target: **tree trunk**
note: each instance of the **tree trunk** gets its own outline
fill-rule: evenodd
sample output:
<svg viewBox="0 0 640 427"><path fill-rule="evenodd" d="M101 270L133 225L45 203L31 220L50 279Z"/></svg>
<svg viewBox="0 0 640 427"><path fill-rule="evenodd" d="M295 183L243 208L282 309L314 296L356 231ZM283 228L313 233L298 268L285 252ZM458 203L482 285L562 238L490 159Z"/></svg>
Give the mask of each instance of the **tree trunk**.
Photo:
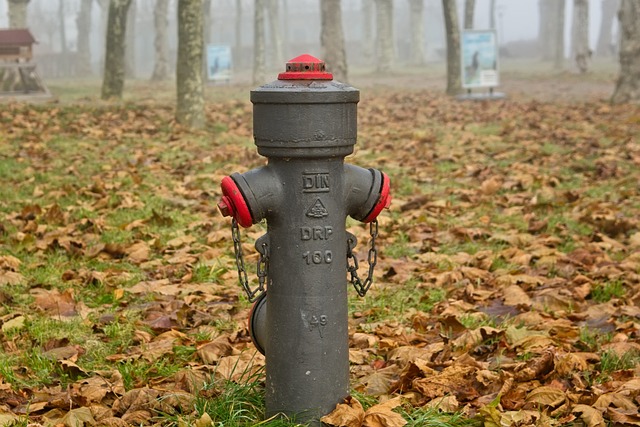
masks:
<svg viewBox="0 0 640 427"><path fill-rule="evenodd" d="M580 73L584 73L588 71L589 63L592 52L589 47L589 17L588 13L589 9L589 4L588 0L574 0L572 31L572 56L575 61L576 67Z"/></svg>
<svg viewBox="0 0 640 427"><path fill-rule="evenodd" d="M554 36L554 68L561 71L564 67L565 57L565 44L564 40L565 18L565 0L552 0L555 8L554 16L556 20L555 27L553 32Z"/></svg>
<svg viewBox="0 0 640 427"><path fill-rule="evenodd" d="M168 37L167 33L168 23L168 14L169 0L156 0L156 6L154 10L154 15L155 37L154 41L155 55L155 63L153 72L150 80L156 81L164 80L169 77L168 46Z"/></svg>
<svg viewBox="0 0 640 427"><path fill-rule="evenodd" d="M377 30L376 35L377 61L377 71L383 73L391 72L394 58L393 14L393 4L392 0L376 0L376 26Z"/></svg>
<svg viewBox="0 0 640 427"><path fill-rule="evenodd" d="M538 37L541 57L545 61L549 61L553 59L554 45L553 31L555 19L554 18L553 0L538 0L539 12L539 22Z"/></svg>
<svg viewBox="0 0 640 427"><path fill-rule="evenodd" d="M341 82L348 82L348 76L344 36L342 24L341 0L320 0L321 12L321 33L320 37L322 50L322 55L327 67L327 71L332 73L335 79Z"/></svg>
<svg viewBox="0 0 640 427"><path fill-rule="evenodd" d="M211 10L212 0L203 0L203 40L205 48L208 44L212 43L212 33L211 29L212 27Z"/></svg>
<svg viewBox="0 0 640 427"><path fill-rule="evenodd" d="M473 29L474 25L475 0L465 0L465 4L464 27L466 29ZM492 12L492 16L493 14L495 12Z"/></svg>
<svg viewBox="0 0 640 427"><path fill-rule="evenodd" d="M619 0L602 0L601 5L601 22L597 44L596 49L596 55L598 56L607 57L612 55L614 50L613 47L615 44L612 37L612 28L616 13L619 7Z"/></svg>
<svg viewBox="0 0 640 427"><path fill-rule="evenodd" d="M208 79L208 68L207 58L208 52L207 52L209 43L212 43L212 23L211 12L212 0L203 0L202 3L203 37L203 46L202 53L203 57L202 64L202 74L203 82L206 82Z"/></svg>
<svg viewBox="0 0 640 427"><path fill-rule="evenodd" d="M106 56L106 35L108 31L108 19L110 3L110 0L96 0L99 6L101 11L100 16L98 33L101 37L100 43L98 45L99 49L96 53L97 57L101 59L98 65L98 69L104 71L104 60Z"/></svg>
<svg viewBox="0 0 640 427"><path fill-rule="evenodd" d="M254 5L254 50L253 73L253 84L256 85L263 84L265 79L266 58L265 55L265 33L264 0L255 0Z"/></svg>
<svg viewBox="0 0 640 427"><path fill-rule="evenodd" d="M8 0L8 6L9 24L10 28L27 28L27 7L30 0Z"/></svg>
<svg viewBox="0 0 640 427"><path fill-rule="evenodd" d="M76 21L78 35L77 40L77 59L76 72L77 76L88 76L92 75L90 41L91 19L91 13L93 0L81 0L80 7Z"/></svg>
<svg viewBox="0 0 640 427"><path fill-rule="evenodd" d="M613 103L640 102L640 3L636 0L622 0L618 16L621 35L619 57L620 69L614 93L611 100Z"/></svg>
<svg viewBox="0 0 640 427"><path fill-rule="evenodd" d="M117 98L121 98L123 93L125 72L125 55L126 25L128 9L133 0L110 0L107 28L106 45L102 91L101 99Z"/></svg>
<svg viewBox="0 0 640 427"><path fill-rule="evenodd" d="M289 54L291 50L290 39L290 34L289 27L290 29L289 20L289 4L288 0L282 0L282 11L280 20L281 24L282 44L285 55Z"/></svg>
<svg viewBox="0 0 640 427"><path fill-rule="evenodd" d="M131 78L135 78L136 74L136 31L137 9L137 4L136 0L131 0L131 4L128 11L126 37L125 72L127 77Z"/></svg>
<svg viewBox="0 0 640 427"><path fill-rule="evenodd" d="M65 19L64 0L59 0L58 7L58 20L60 24L60 36L61 52L66 58L67 52L68 54L67 43L66 30Z"/></svg>
<svg viewBox="0 0 640 427"><path fill-rule="evenodd" d="M374 42L373 19L374 13L373 2L369 0L362 2L362 16L363 20L362 31L362 53L363 59L366 64L370 64L373 60L374 56Z"/></svg>
<svg viewBox="0 0 640 427"><path fill-rule="evenodd" d="M236 0L235 31L234 59L235 66L240 69L242 65L241 63L242 47L242 19L243 15L242 10L242 0Z"/></svg>
<svg viewBox="0 0 640 427"><path fill-rule="evenodd" d="M442 0L446 35L447 61L447 86L446 93L450 95L458 95L462 90L461 81L460 34L457 11L456 0Z"/></svg>
<svg viewBox="0 0 640 427"><path fill-rule="evenodd" d="M424 0L410 0L410 29L411 33L410 54L410 62L415 65L423 65L425 61L424 36Z"/></svg>
<svg viewBox="0 0 640 427"><path fill-rule="evenodd" d="M489 12L489 28L492 29L496 29L496 21L495 17L496 5L496 0L492 0L490 1Z"/></svg>
<svg viewBox="0 0 640 427"><path fill-rule="evenodd" d="M269 29L271 52L271 61L270 63L280 70L284 65L282 46L282 35L279 11L279 0L267 0L267 6Z"/></svg>
<svg viewBox="0 0 640 427"><path fill-rule="evenodd" d="M203 67L203 31L202 0L179 0L178 5L178 38L177 79L177 98L176 119L178 123L193 129L200 129L204 127L204 92L202 71Z"/></svg>

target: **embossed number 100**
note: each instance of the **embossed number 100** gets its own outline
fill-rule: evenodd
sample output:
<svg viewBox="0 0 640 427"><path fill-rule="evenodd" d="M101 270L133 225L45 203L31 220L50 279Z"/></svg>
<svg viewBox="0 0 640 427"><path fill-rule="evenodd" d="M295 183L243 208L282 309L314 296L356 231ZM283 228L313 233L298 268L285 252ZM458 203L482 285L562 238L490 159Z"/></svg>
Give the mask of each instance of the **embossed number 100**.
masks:
<svg viewBox="0 0 640 427"><path fill-rule="evenodd" d="M312 252L308 251L304 252L302 256L308 265L313 264L323 264L321 263L330 264L332 261L332 252L329 250L325 250L324 252L320 251L314 251Z"/></svg>

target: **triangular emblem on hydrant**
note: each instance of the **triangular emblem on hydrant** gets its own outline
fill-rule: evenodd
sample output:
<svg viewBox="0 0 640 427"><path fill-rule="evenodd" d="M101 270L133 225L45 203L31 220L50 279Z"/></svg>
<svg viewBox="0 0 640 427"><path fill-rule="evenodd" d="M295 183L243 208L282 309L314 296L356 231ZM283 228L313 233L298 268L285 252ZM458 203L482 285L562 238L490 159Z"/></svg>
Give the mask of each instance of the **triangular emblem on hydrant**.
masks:
<svg viewBox="0 0 640 427"><path fill-rule="evenodd" d="M306 214L308 217L317 218L323 218L328 215L328 211L327 210L323 204L320 199L316 199L316 201L312 207L308 210Z"/></svg>

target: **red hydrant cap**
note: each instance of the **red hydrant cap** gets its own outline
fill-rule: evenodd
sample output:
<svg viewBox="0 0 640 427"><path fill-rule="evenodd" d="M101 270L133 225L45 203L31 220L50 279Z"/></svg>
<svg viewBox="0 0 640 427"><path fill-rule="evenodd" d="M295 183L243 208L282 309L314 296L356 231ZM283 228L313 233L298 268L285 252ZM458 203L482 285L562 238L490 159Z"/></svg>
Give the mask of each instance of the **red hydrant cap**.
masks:
<svg viewBox="0 0 640 427"><path fill-rule="evenodd" d="M223 216L231 216L235 218L239 225L246 228L253 224L253 220L249 209L244 197L235 182L231 177L228 176L222 179L221 185L223 196L218 206Z"/></svg>
<svg viewBox="0 0 640 427"><path fill-rule="evenodd" d="M390 187L390 181L388 177L385 173L382 173L382 186L379 198L372 210L362 222L367 223L371 222L377 218L380 213L383 209L388 208L391 202Z"/></svg>
<svg viewBox="0 0 640 427"><path fill-rule="evenodd" d="M286 67L286 72L278 74L278 80L332 80L333 76L331 73L325 72L325 62L307 54L303 54L287 62Z"/></svg>

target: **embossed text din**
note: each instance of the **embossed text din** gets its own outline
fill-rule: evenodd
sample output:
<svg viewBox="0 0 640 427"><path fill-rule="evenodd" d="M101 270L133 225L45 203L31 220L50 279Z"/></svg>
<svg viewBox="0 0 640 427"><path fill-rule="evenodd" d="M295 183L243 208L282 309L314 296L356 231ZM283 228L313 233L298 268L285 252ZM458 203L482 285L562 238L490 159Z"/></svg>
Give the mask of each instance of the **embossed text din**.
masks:
<svg viewBox="0 0 640 427"><path fill-rule="evenodd" d="M311 173L305 172L302 176L303 192L308 193L315 193L330 192L330 182L328 173Z"/></svg>

